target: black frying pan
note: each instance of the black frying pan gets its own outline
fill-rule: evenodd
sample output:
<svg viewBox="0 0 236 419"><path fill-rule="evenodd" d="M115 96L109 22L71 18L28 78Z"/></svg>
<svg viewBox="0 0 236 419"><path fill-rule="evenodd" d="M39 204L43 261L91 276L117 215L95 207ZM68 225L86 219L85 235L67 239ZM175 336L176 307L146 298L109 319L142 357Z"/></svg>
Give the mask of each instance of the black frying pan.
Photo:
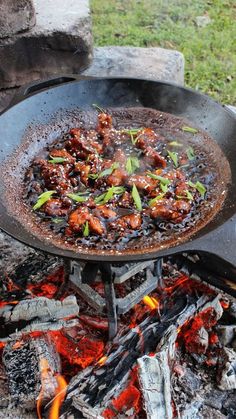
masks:
<svg viewBox="0 0 236 419"><path fill-rule="evenodd" d="M156 109L176 115L185 117L201 129L206 130L213 139L219 144L228 160L232 171L232 184L229 189L228 197L222 209L215 218L205 227L183 244L160 251L155 250L131 254L111 255L93 253L95 254L79 253L58 247L28 231L19 221L11 216L5 197L6 192L10 187L1 174L0 197L0 227L12 236L28 245L59 256L85 260L118 262L119 261L149 259L186 251L204 252L218 257L218 261L223 260L235 267L236 229L236 119L234 113L202 94L173 84L139 79L125 79L121 78L99 79L73 77L63 77L34 84L22 90L20 96L15 101L0 117L0 128L1 148L0 159L2 164L9 157L20 144L28 126L34 124L48 124L55 113L61 110L70 110L78 107L82 108L90 106L94 102L103 107L119 107L142 106Z"/></svg>

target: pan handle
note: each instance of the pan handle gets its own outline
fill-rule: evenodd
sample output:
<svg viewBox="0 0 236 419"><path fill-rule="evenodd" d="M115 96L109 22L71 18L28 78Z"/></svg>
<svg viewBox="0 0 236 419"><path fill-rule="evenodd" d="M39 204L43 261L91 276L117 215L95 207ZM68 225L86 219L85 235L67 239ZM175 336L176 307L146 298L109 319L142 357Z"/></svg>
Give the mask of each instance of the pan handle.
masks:
<svg viewBox="0 0 236 419"><path fill-rule="evenodd" d="M17 104L19 102L31 95L42 90L47 89L54 86L84 79L87 76L73 75L63 75L44 80L40 80L32 82L19 88L19 89L13 98L9 106L10 107Z"/></svg>

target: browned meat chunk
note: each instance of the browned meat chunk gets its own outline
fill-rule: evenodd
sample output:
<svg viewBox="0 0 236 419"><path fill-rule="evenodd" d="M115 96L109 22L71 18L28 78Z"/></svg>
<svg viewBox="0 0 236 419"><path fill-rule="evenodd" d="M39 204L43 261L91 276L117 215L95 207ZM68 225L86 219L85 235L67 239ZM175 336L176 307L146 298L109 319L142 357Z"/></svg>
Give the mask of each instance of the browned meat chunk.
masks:
<svg viewBox="0 0 236 419"><path fill-rule="evenodd" d="M151 147L149 146L144 149L145 158L144 156L145 163L149 164L151 166L156 167L160 167L165 168L167 164L167 163L164 157L163 157L155 150Z"/></svg>
<svg viewBox="0 0 236 419"><path fill-rule="evenodd" d="M123 185L127 177L127 175L126 171L121 168L118 168L114 170L111 175L108 176L106 183L110 186L114 185L115 186Z"/></svg>
<svg viewBox="0 0 236 419"><path fill-rule="evenodd" d="M94 137L94 135L89 136L89 134L84 130L76 129L70 130L70 134L73 135L73 138L66 141L66 148L74 157L74 155L80 158L85 158L90 154L94 154L95 150L99 155L102 151L102 144L98 143L98 141L96 141L96 137Z"/></svg>
<svg viewBox="0 0 236 419"><path fill-rule="evenodd" d="M188 201L180 200L176 201L172 199L163 199L158 201L157 201L153 207L151 209L151 214L150 214L153 219L159 218L172 221L173 222L178 223L182 221L190 211L191 209L191 205Z"/></svg>
<svg viewBox="0 0 236 419"><path fill-rule="evenodd" d="M141 226L142 221L141 214L137 213L138 214L132 214L121 217L114 221L109 224L110 228L115 229L122 229L126 230L127 229L131 229L135 230L140 228Z"/></svg>
<svg viewBox="0 0 236 419"><path fill-rule="evenodd" d="M150 128L145 128L139 133L138 134L136 143L136 147L141 148L139 149L145 150L148 146L153 145L154 145L157 143L158 137L156 133Z"/></svg>
<svg viewBox="0 0 236 419"><path fill-rule="evenodd" d="M90 165L86 165L85 162L80 161L76 163L75 166L74 170L80 174L80 178L82 183L84 183L87 187L88 181L88 176L90 172L91 168Z"/></svg>
<svg viewBox="0 0 236 419"><path fill-rule="evenodd" d="M101 134L102 134L104 129L111 129L112 127L112 119L111 115L104 113L100 113L98 116L98 120L97 131Z"/></svg>
<svg viewBox="0 0 236 419"><path fill-rule="evenodd" d="M119 198L119 206L123 207L128 208L132 205L133 200L130 193L126 191L125 191L122 196L120 200Z"/></svg>
<svg viewBox="0 0 236 419"><path fill-rule="evenodd" d="M104 230L104 228L102 224L98 218L92 215L89 211L87 207L83 206L81 206L71 213L69 217L68 222L70 229L75 232L81 232L83 225L88 221L90 231L94 233L99 235L103 234Z"/></svg>
<svg viewBox="0 0 236 419"><path fill-rule="evenodd" d="M41 167L41 173L43 180L44 178L45 186L49 189L55 189L59 192L70 189L71 188L71 184L66 172L66 170L64 166L60 164L51 164L44 160L42 160L38 163Z"/></svg>
<svg viewBox="0 0 236 419"><path fill-rule="evenodd" d="M138 175L132 175L129 177L127 182L129 186L133 186L134 183L138 189L141 190L142 190L149 194L150 193L157 187L158 181L148 176L144 175L140 175L136 174Z"/></svg>
<svg viewBox="0 0 236 419"><path fill-rule="evenodd" d="M116 217L116 212L111 209L108 205L101 205L97 207L94 212L95 215L100 216L106 219L112 218Z"/></svg>
<svg viewBox="0 0 236 419"><path fill-rule="evenodd" d="M43 209L46 214L50 216L66 216L70 208L69 206L64 204L60 199L56 199L50 199L44 204Z"/></svg>
<svg viewBox="0 0 236 419"><path fill-rule="evenodd" d="M61 157L65 159L66 159L65 163L73 164L75 162L75 158L70 155L72 154L68 153L65 149L54 149L50 151L50 156L53 157Z"/></svg>

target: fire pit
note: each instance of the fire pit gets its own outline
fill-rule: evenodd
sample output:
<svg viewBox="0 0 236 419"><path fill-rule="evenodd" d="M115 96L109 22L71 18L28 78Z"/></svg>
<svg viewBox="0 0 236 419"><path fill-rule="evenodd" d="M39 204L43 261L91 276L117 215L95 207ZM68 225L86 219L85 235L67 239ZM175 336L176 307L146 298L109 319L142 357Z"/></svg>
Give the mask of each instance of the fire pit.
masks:
<svg viewBox="0 0 236 419"><path fill-rule="evenodd" d="M4 417L9 417L9 409L16 409L15 417L26 417L31 412L29 417L50 418L110 418L114 417L153 418L191 417L198 415L218 414L222 417L235 417L234 395L235 381L235 331L236 303L234 298L236 294L234 283L208 272L198 256L181 255L152 261L120 265L74 263L66 263L35 253L33 269L30 257L4 277L0 306L1 325L0 338L2 358L0 383L1 395L1 407ZM219 285L226 290L227 294L219 290Z"/></svg>

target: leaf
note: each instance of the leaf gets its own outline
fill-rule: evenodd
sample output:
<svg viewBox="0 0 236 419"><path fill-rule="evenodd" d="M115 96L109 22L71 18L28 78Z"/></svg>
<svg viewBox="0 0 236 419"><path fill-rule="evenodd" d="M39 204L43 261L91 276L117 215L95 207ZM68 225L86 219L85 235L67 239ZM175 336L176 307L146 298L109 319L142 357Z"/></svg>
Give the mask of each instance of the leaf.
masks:
<svg viewBox="0 0 236 419"><path fill-rule="evenodd" d="M140 211L142 210L142 205L140 196L137 188L135 184L133 184L132 192L131 194L135 204L136 208Z"/></svg>
<svg viewBox="0 0 236 419"><path fill-rule="evenodd" d="M77 193L79 194L67 194L68 197L77 202L84 202L88 199L88 195L87 197L83 196L80 195L82 194Z"/></svg>
<svg viewBox="0 0 236 419"><path fill-rule="evenodd" d="M64 221L64 219L62 218L52 218L51 221L52 222L56 224L58 224Z"/></svg>
<svg viewBox="0 0 236 419"><path fill-rule="evenodd" d="M206 191L206 189L204 185L199 181L197 181L195 185L196 188L200 194L202 198L204 198Z"/></svg>
<svg viewBox="0 0 236 419"><path fill-rule="evenodd" d="M108 188L107 192L106 192L99 196L94 199L95 203L101 205L105 204L106 203L111 199L112 199L115 194L121 194L125 191L125 187L113 186L109 188Z"/></svg>
<svg viewBox="0 0 236 419"><path fill-rule="evenodd" d="M38 197L37 201L33 207L33 210L38 210L36 209L42 208L40 207L49 200L54 193L55 195L56 191L54 190L50 190L52 191L47 191L43 193Z"/></svg>
<svg viewBox="0 0 236 419"><path fill-rule="evenodd" d="M119 167L119 164L120 163L116 162L112 164L110 168L106 169L99 174L98 175L98 179L105 176L111 175L113 171Z"/></svg>
<svg viewBox="0 0 236 419"><path fill-rule="evenodd" d="M88 174L88 178L95 180L97 179L99 175L97 174Z"/></svg>
<svg viewBox="0 0 236 419"><path fill-rule="evenodd" d="M198 132L198 130L194 128L186 126L183 126L182 129L182 131L187 132L194 134Z"/></svg>
<svg viewBox="0 0 236 419"><path fill-rule="evenodd" d="M184 199L193 200L194 198L192 194L192 193L187 190L183 192L187 193L186 194L186 196L181 196L177 195L177 198L180 199Z"/></svg>
<svg viewBox="0 0 236 419"><path fill-rule="evenodd" d="M168 185L166 184L161 183L160 185L162 192L166 193L168 190Z"/></svg>
<svg viewBox="0 0 236 419"><path fill-rule="evenodd" d="M178 154L176 152L172 152L168 150L167 151L167 152L169 156L172 160L176 168L177 166L178 168Z"/></svg>
<svg viewBox="0 0 236 419"><path fill-rule="evenodd" d="M93 107L101 113L106 113L105 109L96 104L92 104Z"/></svg>
<svg viewBox="0 0 236 419"><path fill-rule="evenodd" d="M62 163L68 160L66 158L58 157L53 157L49 160L48 161L48 162L53 164Z"/></svg>
<svg viewBox="0 0 236 419"><path fill-rule="evenodd" d="M160 194L154 198L150 200L149 199L148 205L151 207L159 200L163 198L165 195L164 191L163 193Z"/></svg>
<svg viewBox="0 0 236 419"><path fill-rule="evenodd" d="M127 133L129 136L130 134L132 144L135 145L137 141L138 137L137 134L144 128L139 128L137 129L129 129L131 130L126 129L122 130L122 132ZM136 138L133 137L137 136L136 137Z"/></svg>
<svg viewBox="0 0 236 419"><path fill-rule="evenodd" d="M190 161L193 160L194 160L195 156L195 153L192 147L190 146L186 151L187 156Z"/></svg>
<svg viewBox="0 0 236 419"><path fill-rule="evenodd" d="M128 174L131 175L135 172L135 170L139 168L140 166L139 161L137 157L129 157L127 160L126 165L125 167Z"/></svg>
<svg viewBox="0 0 236 419"><path fill-rule="evenodd" d="M182 143L175 141L173 141L168 143L170 144L168 145L177 147L181 147L184 145Z"/></svg>
<svg viewBox="0 0 236 419"><path fill-rule="evenodd" d="M89 230L89 226L88 221L86 221L82 228L83 232L83 236L86 237L88 237L90 232Z"/></svg>
<svg viewBox="0 0 236 419"><path fill-rule="evenodd" d="M148 176L156 180L158 180L164 185L169 185L171 183L169 179L163 177L152 173L150 172L148 172L147 175Z"/></svg>
<svg viewBox="0 0 236 419"><path fill-rule="evenodd" d="M198 181L194 184L193 182L189 181L188 180L187 184L197 190L200 194L202 198L204 198L206 191L207 191L204 185L199 181Z"/></svg>

